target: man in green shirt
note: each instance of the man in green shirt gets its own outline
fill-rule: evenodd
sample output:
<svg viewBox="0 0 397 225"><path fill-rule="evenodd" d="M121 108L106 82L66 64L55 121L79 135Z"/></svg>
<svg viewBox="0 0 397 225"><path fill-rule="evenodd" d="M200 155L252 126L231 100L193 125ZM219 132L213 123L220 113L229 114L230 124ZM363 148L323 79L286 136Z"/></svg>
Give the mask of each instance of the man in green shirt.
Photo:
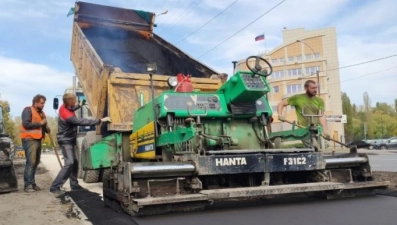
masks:
<svg viewBox="0 0 397 225"><path fill-rule="evenodd" d="M310 124L311 117L306 117L301 114L303 109L303 114L308 115L319 115L323 113L325 108L323 99L317 96L317 86L316 82L312 80L305 81L304 88L306 93L302 94L298 94L291 97L287 99L282 100L278 105L277 109L278 113L278 119L281 121L285 121L285 117L283 114L283 107L290 105L295 107L295 109L298 121L297 120L298 125L305 126L303 127L308 127ZM325 116L324 115L321 117L314 117L313 120L314 125L321 125L323 132L324 136L329 137L328 130L326 124ZM303 143L307 145L310 143L310 140L302 140Z"/></svg>

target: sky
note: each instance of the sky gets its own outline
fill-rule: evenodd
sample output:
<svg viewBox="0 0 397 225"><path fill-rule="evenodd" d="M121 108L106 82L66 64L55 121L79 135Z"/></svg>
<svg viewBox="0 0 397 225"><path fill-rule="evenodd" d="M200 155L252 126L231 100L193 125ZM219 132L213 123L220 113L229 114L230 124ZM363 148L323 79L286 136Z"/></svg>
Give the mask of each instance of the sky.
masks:
<svg viewBox="0 0 397 225"><path fill-rule="evenodd" d="M288 29L304 28L310 30L332 27L336 27L339 65L343 67L390 56L392 57L356 66L340 69L341 89L348 94L352 102L359 105L363 103L363 92L368 92L373 106L377 102L386 102L392 105L397 97L397 12L397 1L391 0L330 0L326 1L310 0L270 0L264 1L242 0L99 0L85 0L88 2L112 6L150 11L159 14L167 9L169 13L157 17L155 33L213 69L232 75L232 61L244 59L252 55L256 55L266 50L270 50L282 44L282 31L284 27ZM55 116L56 114L52 107L53 98L62 95L66 88L70 87L75 73L70 58L70 52L73 17L66 15L75 2L71 0L1 0L0 5L0 27L2 31L0 37L0 88L1 100L6 100L11 104L11 116L20 116L24 107L30 105L34 95L43 93L47 98L45 110L48 115ZM265 41L254 42L255 36L265 33Z"/></svg>

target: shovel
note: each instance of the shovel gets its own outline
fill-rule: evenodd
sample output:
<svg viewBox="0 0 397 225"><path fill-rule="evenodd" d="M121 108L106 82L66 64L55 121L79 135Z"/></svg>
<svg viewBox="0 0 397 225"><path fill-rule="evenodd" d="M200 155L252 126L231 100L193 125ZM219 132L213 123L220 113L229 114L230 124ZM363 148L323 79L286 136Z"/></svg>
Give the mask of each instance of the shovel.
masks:
<svg viewBox="0 0 397 225"><path fill-rule="evenodd" d="M50 139L51 144L53 147L53 149L58 160L59 164L61 168L63 167L61 163L60 156L59 158L58 150L57 146L55 146L53 139L50 133L48 135Z"/></svg>
<svg viewBox="0 0 397 225"><path fill-rule="evenodd" d="M329 141L332 141L343 146L346 146L344 147L350 148L350 146L337 140L333 139L328 136L326 136L322 134L320 135L325 139ZM289 120L284 120L281 122L285 122L290 124L295 125L301 128L307 128L305 127L300 125L295 123L296 122L287 121Z"/></svg>

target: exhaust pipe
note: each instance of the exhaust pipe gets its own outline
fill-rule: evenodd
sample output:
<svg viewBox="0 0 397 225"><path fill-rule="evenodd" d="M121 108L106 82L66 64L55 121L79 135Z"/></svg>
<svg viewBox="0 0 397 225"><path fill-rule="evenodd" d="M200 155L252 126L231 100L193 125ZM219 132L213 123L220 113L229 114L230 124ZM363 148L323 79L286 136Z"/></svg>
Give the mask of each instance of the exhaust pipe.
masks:
<svg viewBox="0 0 397 225"><path fill-rule="evenodd" d="M132 177L154 177L175 176L187 176L191 175L196 172L196 168L193 163L183 162L151 162L147 163L130 163L129 167Z"/></svg>
<svg viewBox="0 0 397 225"><path fill-rule="evenodd" d="M233 65L233 74L234 76L235 72L237 61L232 61Z"/></svg>
<svg viewBox="0 0 397 225"><path fill-rule="evenodd" d="M343 165L348 164L361 164L368 163L368 159L364 157L351 157L349 158L331 158L325 159L326 165L327 166Z"/></svg>

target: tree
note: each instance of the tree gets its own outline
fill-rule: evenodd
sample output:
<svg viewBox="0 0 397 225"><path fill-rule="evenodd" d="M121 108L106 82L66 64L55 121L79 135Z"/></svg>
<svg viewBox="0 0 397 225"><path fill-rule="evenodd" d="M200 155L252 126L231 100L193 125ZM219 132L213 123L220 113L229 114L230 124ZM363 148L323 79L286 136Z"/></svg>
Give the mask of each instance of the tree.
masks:
<svg viewBox="0 0 397 225"><path fill-rule="evenodd" d="M57 121L57 117L51 117L47 116L47 123L51 131L51 133L49 134L46 134L46 136L43 142L43 149L46 148L50 148L54 147L51 142L49 135L51 135L51 136L53 140L55 145L57 145L56 140L56 135L58 128Z"/></svg>
<svg viewBox="0 0 397 225"><path fill-rule="evenodd" d="M51 136L56 144L56 134L58 129L57 122L57 117L54 118L54 117L47 116L47 123L51 131ZM17 137L17 139L15 143L20 143L21 142L19 138L20 133L20 129L19 128L22 122L21 119L21 117L16 117L15 120L14 129L15 137ZM47 148L51 148L53 147L49 138L49 136L47 133L46 136L42 143L43 145L43 149Z"/></svg>
<svg viewBox="0 0 397 225"><path fill-rule="evenodd" d="M6 132L14 142L15 143L16 138L19 138L14 135L15 124L10 115L8 111L7 113L4 109L3 111L3 115L5 130ZM4 108L2 109L9 108L9 104L8 101L0 100L0 105Z"/></svg>
<svg viewBox="0 0 397 225"><path fill-rule="evenodd" d="M367 92L365 92L363 97L364 99L364 107L365 121L367 125L367 138L372 139L373 137L372 117L372 113L371 102L369 96Z"/></svg>
<svg viewBox="0 0 397 225"><path fill-rule="evenodd" d="M352 105L353 115L355 117L357 117L357 108L356 104L354 104Z"/></svg>
<svg viewBox="0 0 397 225"><path fill-rule="evenodd" d="M22 121L20 116L16 116L18 117L15 117L14 122L14 136L17 138L14 140L14 144L18 146L21 146L22 144L22 142L20 138L20 128Z"/></svg>
<svg viewBox="0 0 397 225"><path fill-rule="evenodd" d="M374 112L378 110L378 111L382 111L384 114L391 115L391 116L395 115L394 108L393 106L386 103L381 102L377 102L375 107Z"/></svg>
<svg viewBox="0 0 397 225"><path fill-rule="evenodd" d="M373 115L373 119L374 135L375 138L379 138L381 139L393 137L393 136L397 136L397 121L396 119L380 110L376 110Z"/></svg>
<svg viewBox="0 0 397 225"><path fill-rule="evenodd" d="M354 115L353 108L351 104L350 100L346 93L342 92L342 108L343 114L346 114L347 118L347 123L344 124L345 139L348 140L353 140L354 138L353 121Z"/></svg>
<svg viewBox="0 0 397 225"><path fill-rule="evenodd" d="M397 99L395 99L394 107L395 109L396 114L397 112Z"/></svg>

